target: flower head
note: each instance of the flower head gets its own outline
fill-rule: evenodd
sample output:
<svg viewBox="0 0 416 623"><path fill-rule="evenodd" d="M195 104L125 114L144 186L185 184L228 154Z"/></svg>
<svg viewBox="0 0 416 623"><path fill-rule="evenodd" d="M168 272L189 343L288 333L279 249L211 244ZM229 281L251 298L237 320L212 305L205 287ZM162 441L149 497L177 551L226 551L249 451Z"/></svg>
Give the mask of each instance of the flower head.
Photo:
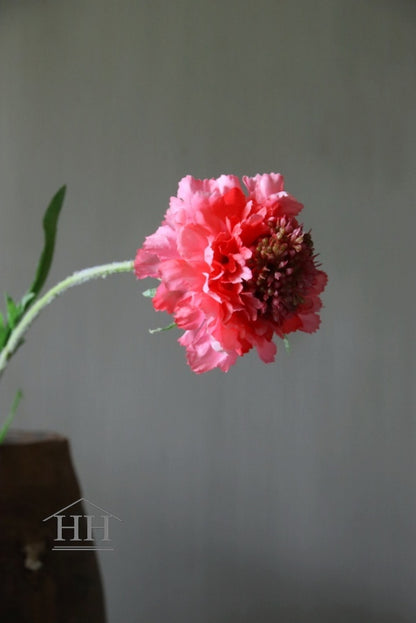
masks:
<svg viewBox="0 0 416 623"><path fill-rule="evenodd" d="M185 331L178 341L186 348L188 362L193 371L201 373L217 367L225 371L254 346L263 362L273 362L276 352L273 335L282 338L294 331L315 332L320 322L318 312L322 305L319 295L325 287L328 277L318 267L311 237L295 219L303 206L284 190L284 180L280 174L271 173L242 178L247 191L245 195L237 177L225 174L216 179L198 180L188 176L180 180L177 197L172 197L163 222L154 234L147 237L135 260L135 271L138 278L155 277L161 281L152 302L155 309L172 314L177 326Z"/></svg>

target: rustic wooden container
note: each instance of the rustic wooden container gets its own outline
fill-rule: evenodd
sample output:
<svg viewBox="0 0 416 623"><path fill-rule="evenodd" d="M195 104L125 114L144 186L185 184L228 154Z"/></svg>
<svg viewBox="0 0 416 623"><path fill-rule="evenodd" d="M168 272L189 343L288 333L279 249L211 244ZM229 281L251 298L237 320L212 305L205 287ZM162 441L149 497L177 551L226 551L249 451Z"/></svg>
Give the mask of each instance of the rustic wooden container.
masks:
<svg viewBox="0 0 416 623"><path fill-rule="evenodd" d="M0 447L0 622L8 623L105 623L105 612L102 585L95 551L53 551L56 535L56 522L43 520L81 498L81 493L72 463L68 441L63 437L52 433L22 432L10 432ZM71 514L85 515L81 501L71 508Z"/></svg>

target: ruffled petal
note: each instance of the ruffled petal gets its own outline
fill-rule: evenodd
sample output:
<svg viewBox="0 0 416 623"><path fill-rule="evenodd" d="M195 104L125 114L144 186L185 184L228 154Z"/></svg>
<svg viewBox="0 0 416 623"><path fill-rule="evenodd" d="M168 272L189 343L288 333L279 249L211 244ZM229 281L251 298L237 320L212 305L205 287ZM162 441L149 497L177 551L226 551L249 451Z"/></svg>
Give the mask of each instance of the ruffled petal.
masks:
<svg viewBox="0 0 416 623"><path fill-rule="evenodd" d="M267 201L270 196L283 191L284 185L284 177L279 173L270 173L268 174L258 174L253 177L243 176L243 181L251 196L255 197L256 201L261 202Z"/></svg>
<svg viewBox="0 0 416 623"><path fill-rule="evenodd" d="M160 263L166 260L175 258L177 254L176 233L172 228L166 225L161 225L155 233L146 238L142 248L138 250L136 256L134 264L135 273L138 278L153 277L158 277Z"/></svg>

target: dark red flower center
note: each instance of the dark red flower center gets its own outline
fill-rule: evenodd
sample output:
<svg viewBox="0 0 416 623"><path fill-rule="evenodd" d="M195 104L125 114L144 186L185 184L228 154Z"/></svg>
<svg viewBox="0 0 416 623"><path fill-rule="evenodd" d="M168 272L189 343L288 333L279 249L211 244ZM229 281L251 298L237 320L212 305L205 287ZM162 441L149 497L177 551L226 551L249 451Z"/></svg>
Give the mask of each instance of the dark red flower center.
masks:
<svg viewBox="0 0 416 623"><path fill-rule="evenodd" d="M253 254L248 264L252 272L252 279L246 283L247 287L262 304L260 311L262 316L268 318L274 322L280 324L304 302L305 296L312 285L316 270L313 244L309 233L305 233L294 217L283 217L270 224L270 233L256 240L252 249Z"/></svg>

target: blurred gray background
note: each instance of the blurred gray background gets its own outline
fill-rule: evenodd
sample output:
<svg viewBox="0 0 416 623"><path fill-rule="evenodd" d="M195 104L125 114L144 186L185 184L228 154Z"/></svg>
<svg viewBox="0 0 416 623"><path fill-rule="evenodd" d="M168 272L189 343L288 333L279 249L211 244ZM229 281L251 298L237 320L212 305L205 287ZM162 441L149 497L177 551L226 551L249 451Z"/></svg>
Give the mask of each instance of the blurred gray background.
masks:
<svg viewBox="0 0 416 623"><path fill-rule="evenodd" d="M42 244L41 216L50 198L62 183L69 184L49 286L78 268L133 257L146 236L158 226L181 176L190 173L198 177L277 171L284 173L288 190L306 205L301 219L312 232L324 268L330 276L319 333L295 335L290 356L281 347L276 363L266 367L252 352L225 374L218 371L195 377L188 368L175 332L151 337L146 329L166 323L140 292L152 284L124 274L69 292L42 315L2 380L0 406L4 417L18 386L26 392L15 423L20 427L52 429L68 435L85 497L123 518L112 533L116 550L101 556L110 623L252 623L414 622L416 618L416 471L414 238L416 193L416 4L409 0L258 0L254 2L191 0L0 1L0 288L19 298L31 281Z"/></svg>

